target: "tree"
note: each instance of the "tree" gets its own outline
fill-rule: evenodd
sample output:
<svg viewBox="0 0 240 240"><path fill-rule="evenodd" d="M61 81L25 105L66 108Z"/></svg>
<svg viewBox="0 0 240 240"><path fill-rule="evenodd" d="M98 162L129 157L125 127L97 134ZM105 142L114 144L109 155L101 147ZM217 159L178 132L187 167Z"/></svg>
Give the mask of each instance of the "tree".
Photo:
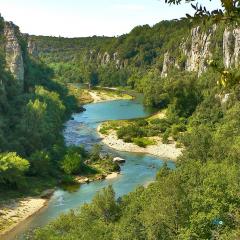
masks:
<svg viewBox="0 0 240 240"><path fill-rule="evenodd" d="M188 18L201 18L201 19L205 17L209 18L210 17L214 17L216 21L223 20L234 20L238 19L240 12L240 1L238 0L221 0L220 2L224 10L223 12L221 9L216 9L212 11L211 12L206 9L206 7L199 5L198 0L165 0L165 3L172 4L179 4L183 2L188 3L192 2L196 2L196 4L191 4L195 11L195 15L193 17L188 14L186 14ZM208 0L210 1L212 0Z"/></svg>
<svg viewBox="0 0 240 240"><path fill-rule="evenodd" d="M30 161L31 167L30 165L29 173L30 175L47 176L51 171L51 160L48 152L44 151L35 151L30 157Z"/></svg>
<svg viewBox="0 0 240 240"><path fill-rule="evenodd" d="M100 159L100 155L102 148L102 146L98 144L95 144L92 148L90 154L90 159L92 162L97 161Z"/></svg>
<svg viewBox="0 0 240 240"><path fill-rule="evenodd" d="M106 188L105 188L95 196L92 202L92 203L93 214L97 215L100 218L107 223L117 220L117 219L119 215L119 208L115 200L115 193L111 185Z"/></svg>
<svg viewBox="0 0 240 240"><path fill-rule="evenodd" d="M85 152L84 152L83 148L79 147L71 146L73 147L69 147L66 154L65 154L64 158L61 163L61 166L65 173L70 175L73 174L79 174L81 171L84 165L83 161Z"/></svg>
<svg viewBox="0 0 240 240"><path fill-rule="evenodd" d="M24 184L24 173L26 173L29 168L29 162L25 159L22 158L15 153L13 152L9 152L11 153L4 153L0 154L0 184L8 185L12 187L18 188L22 185Z"/></svg>

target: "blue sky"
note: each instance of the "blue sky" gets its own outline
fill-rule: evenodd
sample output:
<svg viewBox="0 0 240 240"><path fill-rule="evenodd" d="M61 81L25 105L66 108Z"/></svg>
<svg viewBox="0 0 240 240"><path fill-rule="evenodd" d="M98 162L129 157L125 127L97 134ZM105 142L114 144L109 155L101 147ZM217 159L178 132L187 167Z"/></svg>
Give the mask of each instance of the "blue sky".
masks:
<svg viewBox="0 0 240 240"><path fill-rule="evenodd" d="M22 32L39 35L74 37L89 36L96 35L115 36L129 32L134 26L146 24L152 25L162 20L166 20L170 19L179 18L185 15L185 13L192 13L192 7L188 4L183 4L179 6L169 6L162 0L0 0L0 11L3 17L8 21L12 21L19 26ZM219 7L219 1L217 0L210 2L206 0L202 0L209 9Z"/></svg>

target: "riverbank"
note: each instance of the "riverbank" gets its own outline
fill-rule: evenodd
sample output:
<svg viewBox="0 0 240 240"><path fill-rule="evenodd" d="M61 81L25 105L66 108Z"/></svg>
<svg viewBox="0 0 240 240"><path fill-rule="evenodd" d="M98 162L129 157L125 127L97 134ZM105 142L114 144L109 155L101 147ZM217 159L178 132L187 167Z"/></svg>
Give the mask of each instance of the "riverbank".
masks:
<svg viewBox="0 0 240 240"><path fill-rule="evenodd" d="M0 238L6 238L7 240L7 235L18 226L24 222L26 220L37 213L48 204L49 198L33 197L27 197L29 198L24 198L20 199L10 200L8 202L0 204Z"/></svg>
<svg viewBox="0 0 240 240"><path fill-rule="evenodd" d="M119 90L116 88L97 87L94 89L86 89L78 87L73 84L69 84L67 85L70 95L73 95L78 102L78 103L81 107L83 104L94 103L109 101L120 100L130 100L134 98L130 95L123 92L125 91Z"/></svg>
<svg viewBox="0 0 240 240"><path fill-rule="evenodd" d="M116 90L110 89L112 90L89 90L88 92L93 100L92 102L95 103L108 101L123 100L129 100L133 99L133 97L127 94L119 92Z"/></svg>
<svg viewBox="0 0 240 240"><path fill-rule="evenodd" d="M100 124L97 129L98 135L102 138L102 142L108 146L116 150L121 151L127 152L142 153L150 154L162 158L171 160L176 161L179 156L181 155L182 151L182 149L176 147L176 143L173 141L169 141L168 145L163 143L160 137L152 137L149 139L156 143L153 145L149 145L144 148L136 145L133 143L124 142L123 140L118 138L115 130L109 130L107 134L103 134L100 132L101 126Z"/></svg>

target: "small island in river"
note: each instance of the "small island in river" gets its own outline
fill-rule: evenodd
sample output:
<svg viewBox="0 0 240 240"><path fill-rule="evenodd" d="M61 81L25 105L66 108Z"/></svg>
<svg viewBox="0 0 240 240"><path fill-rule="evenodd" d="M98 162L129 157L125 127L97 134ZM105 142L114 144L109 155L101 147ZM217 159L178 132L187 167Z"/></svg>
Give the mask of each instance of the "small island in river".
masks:
<svg viewBox="0 0 240 240"><path fill-rule="evenodd" d="M148 129L155 128L159 121L164 120L165 116L164 111L156 114L146 119L127 120L123 120L109 121L103 123L98 126L98 133L102 139L102 142L108 146L119 151L120 151L151 154L159 157L165 159L176 161L181 154L182 153L182 149L172 137L158 135L154 132L145 136L144 131L148 130L148 134L150 131Z"/></svg>

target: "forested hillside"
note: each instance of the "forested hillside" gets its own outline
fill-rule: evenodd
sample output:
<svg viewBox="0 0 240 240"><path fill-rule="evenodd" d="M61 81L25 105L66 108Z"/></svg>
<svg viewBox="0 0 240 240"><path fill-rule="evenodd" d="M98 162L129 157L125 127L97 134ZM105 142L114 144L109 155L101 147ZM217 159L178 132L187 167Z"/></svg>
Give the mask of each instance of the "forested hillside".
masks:
<svg viewBox="0 0 240 240"><path fill-rule="evenodd" d="M79 212L72 212L61 217L44 228L36 231L34 239L152 239L239 239L240 235L239 212L239 183L240 169L239 165L240 133L239 115L240 111L240 94L239 90L240 74L239 70L240 56L240 32L238 17L233 21L228 22L224 21L213 22L211 18L204 22L195 22L191 23L187 20L164 22L159 23L152 28L148 26L137 27L129 34L113 39L108 43L96 48L86 49L84 56L75 56L70 62L81 69L83 78L73 78L74 81L85 82L93 81L91 77L94 73L94 83L110 86L117 85L129 86L143 92L145 96L145 103L166 110L166 118L155 122L154 133L170 135L184 147L183 155L178 159L176 170L171 170L166 166L159 171L155 182L146 187L140 187L135 191L121 198L116 200L113 189L109 187L96 195L92 203L84 205ZM43 49L38 49L38 55L56 70L60 66L66 66L70 61L58 61L53 54ZM222 1L226 11L226 19L232 19L231 10L239 11L227 4L234 1ZM48 38L36 38L36 45ZM136 128L128 130L126 134L134 132ZM65 72L58 72L59 76L64 76Z"/></svg>
<svg viewBox="0 0 240 240"><path fill-rule="evenodd" d="M133 86L132 82L135 75L140 76L145 73L150 68L154 66L160 70L162 68L164 55L167 50L175 48L175 43L180 42L183 38L188 36L190 30L189 23L185 21L165 21L151 27L147 25L135 27L129 34L113 38L100 37L72 39L45 37L30 36L31 50L34 54L42 59L53 68L62 81L92 82L94 84L100 84L106 86L117 86L119 85L126 86L129 78L132 77L129 84Z"/></svg>
<svg viewBox="0 0 240 240"><path fill-rule="evenodd" d="M62 85L53 80L53 71L45 64L31 57L28 53L26 37L21 34L17 26L10 22L5 22L1 16L0 21L0 90L1 88L0 98L0 192L1 200L15 193L30 193L32 189L34 193L38 193L50 184L54 182L58 174L59 166L58 162L65 150L62 134L63 123L70 117L71 112L77 110L77 105L74 97L70 96L66 88ZM50 181L42 181L47 178ZM40 183L39 189L36 185Z"/></svg>
<svg viewBox="0 0 240 240"><path fill-rule="evenodd" d="M128 34L113 38L102 37L82 38L76 38L72 39L51 37L35 36L29 36L29 46L30 50L34 56L38 57L52 67L63 82L71 81L82 82L88 82L92 80L94 84L99 84L108 86L127 85L141 89L141 79L151 70L164 77L167 73L175 68L181 71L185 70L195 72L199 75L205 71L207 66L206 61L212 59L216 60L223 65L226 61L223 52L224 45L223 41L225 28L227 27L220 23L217 25L210 21L204 24L200 22L191 23L190 20L181 20L163 21L151 27L147 25L136 27ZM226 44L231 45L230 39L226 39Z"/></svg>

